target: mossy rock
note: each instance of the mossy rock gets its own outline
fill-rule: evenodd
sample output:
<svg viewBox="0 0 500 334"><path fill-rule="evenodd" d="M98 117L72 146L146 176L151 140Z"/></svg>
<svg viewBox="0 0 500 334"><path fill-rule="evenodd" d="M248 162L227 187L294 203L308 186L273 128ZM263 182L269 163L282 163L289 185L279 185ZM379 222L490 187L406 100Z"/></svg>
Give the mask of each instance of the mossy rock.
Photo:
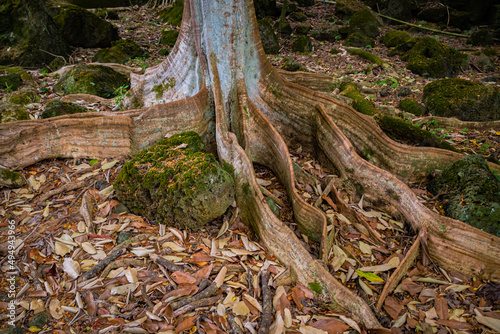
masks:
<svg viewBox="0 0 500 334"><path fill-rule="evenodd" d="M262 19L266 17L273 16L277 16L280 14L277 10L276 4L276 0L254 0L253 2L257 19Z"/></svg>
<svg viewBox="0 0 500 334"><path fill-rule="evenodd" d="M296 62L293 58L286 58L281 67L281 69L288 71L293 72L304 70L305 70L300 63Z"/></svg>
<svg viewBox="0 0 500 334"><path fill-rule="evenodd" d="M161 37L160 44L165 45L169 45L167 46L173 47L175 44L179 34L179 31L177 30L170 30L166 29L162 31Z"/></svg>
<svg viewBox="0 0 500 334"><path fill-rule="evenodd" d="M332 48L330 51L330 53L334 55L340 53L340 52L341 51L336 48Z"/></svg>
<svg viewBox="0 0 500 334"><path fill-rule="evenodd" d="M93 62L106 63L124 63L130 59L142 57L149 57L149 54L136 43L132 40L127 38L127 39L112 42L112 47L104 49L98 50L92 59Z"/></svg>
<svg viewBox="0 0 500 334"><path fill-rule="evenodd" d="M125 164L119 174L114 186L118 200L124 203L133 213L141 215L159 223L182 228L200 229L209 221L222 215L234 200L234 183L231 175L219 165L214 156L204 152L204 145L200 137L194 132L185 132L162 140L153 146L140 152L135 158Z"/></svg>
<svg viewBox="0 0 500 334"><path fill-rule="evenodd" d="M15 74L20 75L22 81L29 81L33 79L31 75L26 71L20 67L14 66L0 66L0 75Z"/></svg>
<svg viewBox="0 0 500 334"><path fill-rule="evenodd" d="M118 20L119 18L118 12L114 10L105 8L100 8L96 11L96 15L102 19L107 20Z"/></svg>
<svg viewBox="0 0 500 334"><path fill-rule="evenodd" d="M486 72L493 72L495 69L495 65L493 61L486 55L483 53L481 53L478 57L476 61L478 67L481 71Z"/></svg>
<svg viewBox="0 0 500 334"><path fill-rule="evenodd" d="M451 164L442 171L437 177L430 181L427 187L428 191L435 195L441 194L441 198L446 215L455 219L460 220L473 226L500 237L500 180L492 173L483 157L476 155L466 156L466 157Z"/></svg>
<svg viewBox="0 0 500 334"><path fill-rule="evenodd" d="M313 6L316 2L315 0L297 0L297 2L298 6L305 7Z"/></svg>
<svg viewBox="0 0 500 334"><path fill-rule="evenodd" d="M279 21L274 25L274 29L278 32L285 35L291 35L293 31L291 26L289 22L286 20L282 20L284 21Z"/></svg>
<svg viewBox="0 0 500 334"><path fill-rule="evenodd" d="M26 182L23 176L23 175L18 172L12 171L2 168L0 168L0 188L4 187L11 188L17 188L22 187L26 185Z"/></svg>
<svg viewBox="0 0 500 334"><path fill-rule="evenodd" d="M395 47L399 45L407 42L411 40L412 36L407 32L395 30L391 31L390 31L385 34L383 40L384 44L388 47Z"/></svg>
<svg viewBox="0 0 500 334"><path fill-rule="evenodd" d="M88 112L88 109L85 108L74 103L68 102L63 102L56 100L54 101L50 101L46 106L45 110L41 113L40 117L43 119L69 114L82 113Z"/></svg>
<svg viewBox="0 0 500 334"><path fill-rule="evenodd" d="M351 106L356 110L361 113L368 115L376 115L377 111L374 105L371 101L365 99L364 97L359 91L356 84L351 82L342 82L340 89L341 91L340 95L345 96L352 99Z"/></svg>
<svg viewBox="0 0 500 334"><path fill-rule="evenodd" d="M339 16L340 18L345 19L352 18L353 14L362 10L368 9L368 7L359 1L355 0L337 0L335 6L335 14Z"/></svg>
<svg viewBox="0 0 500 334"><path fill-rule="evenodd" d="M493 44L493 37L491 33L486 29L481 29L477 31L476 31L471 34L467 40L467 44L470 44L474 46L488 46Z"/></svg>
<svg viewBox="0 0 500 334"><path fill-rule="evenodd" d="M500 120L500 91L496 87L483 85L482 83L456 78L450 79L445 79L437 80L426 85L423 92L423 100L426 107L432 115L446 117L455 117L464 121L487 121Z"/></svg>
<svg viewBox="0 0 500 334"><path fill-rule="evenodd" d="M160 14L160 18L166 23L170 24L174 26L180 27L182 19L184 6L184 0L175 0L172 6L162 10L159 14Z"/></svg>
<svg viewBox="0 0 500 334"><path fill-rule="evenodd" d="M18 91L12 93L8 95L7 100L9 102L14 103L20 105L25 105L31 103L36 102L38 95L35 89L31 88L25 88Z"/></svg>
<svg viewBox="0 0 500 334"><path fill-rule="evenodd" d="M68 94L89 94L107 98L113 97L117 94L116 90L120 87L126 86L130 86L130 82L128 77L108 67L99 65L90 65L80 64L73 67L62 76L54 87L54 90L59 93Z"/></svg>
<svg viewBox="0 0 500 334"><path fill-rule="evenodd" d="M394 56L396 55L403 56L409 51L413 48L418 40L418 38L413 38L405 42L404 42L400 44L395 47L391 48L389 52L388 51L388 56Z"/></svg>
<svg viewBox="0 0 500 334"><path fill-rule="evenodd" d="M303 22L307 21L308 17L304 14L300 12L295 12L291 14L290 14L289 18L293 20L294 21L299 22Z"/></svg>
<svg viewBox="0 0 500 334"><path fill-rule="evenodd" d="M414 14L417 9L417 5L415 1L411 0L390 0L386 2L388 7L382 12L386 16L405 21L410 21L414 18ZM368 4L369 3L364 2L373 9L384 6L378 4L372 5ZM386 22L392 25L394 21L387 19Z"/></svg>
<svg viewBox="0 0 500 334"><path fill-rule="evenodd" d="M8 102L0 102L0 123L4 123L13 121L24 120L29 120L29 114L20 106L16 104Z"/></svg>
<svg viewBox="0 0 500 334"><path fill-rule="evenodd" d="M369 45L373 46L375 42L374 39L357 32L351 34L344 40L343 44L344 46L353 47L365 47Z"/></svg>
<svg viewBox="0 0 500 334"><path fill-rule="evenodd" d="M132 238L133 236L133 234L125 231L121 231L123 232L120 232L116 240L117 244L120 244Z"/></svg>
<svg viewBox="0 0 500 334"><path fill-rule="evenodd" d="M73 46L88 48L103 48L110 47L112 42L119 39L118 30L114 25L100 18L90 11L74 5L63 5L58 8L59 12L53 17L54 21L58 27L67 43Z"/></svg>
<svg viewBox="0 0 500 334"><path fill-rule="evenodd" d="M298 35L307 35L312 28L311 25L297 25L295 29L295 33Z"/></svg>
<svg viewBox="0 0 500 334"><path fill-rule="evenodd" d="M172 51L168 48L163 48L159 50L158 53L161 56L168 56L170 53Z"/></svg>
<svg viewBox="0 0 500 334"><path fill-rule="evenodd" d="M404 142L410 145L418 146L435 147L449 150L456 151L454 147L444 140L438 137L434 134L421 128L406 122L401 119L379 114L375 118L381 128L390 138Z"/></svg>
<svg viewBox="0 0 500 334"><path fill-rule="evenodd" d="M312 51L312 45L311 38L307 36L299 36L294 42L292 45L292 51L295 52L308 52Z"/></svg>
<svg viewBox="0 0 500 334"><path fill-rule="evenodd" d="M338 28L330 28L325 30L321 29L315 30L311 32L311 37L312 37L316 40L321 41L325 41L334 42L338 39L340 38L340 33Z"/></svg>
<svg viewBox="0 0 500 334"><path fill-rule="evenodd" d="M15 91L16 90L22 85L22 80L20 75L16 73L10 73L12 74L0 75L0 89L5 90Z"/></svg>
<svg viewBox="0 0 500 334"><path fill-rule="evenodd" d="M408 61L407 68L414 73L422 76L427 75L434 78L453 77L464 69L469 65L470 59L468 55L459 52L449 47L430 37L427 37L418 39L412 49L401 58Z"/></svg>
<svg viewBox="0 0 500 334"><path fill-rule="evenodd" d="M416 116L420 116L424 114L425 112L425 107L420 104L416 101L412 99L408 98L406 98L401 100L399 104L399 108L404 111L412 114Z"/></svg>
<svg viewBox="0 0 500 334"><path fill-rule="evenodd" d="M259 20L257 21L260 34L262 45L266 54L275 54L279 53L279 42L271 24L272 20L268 18Z"/></svg>
<svg viewBox="0 0 500 334"><path fill-rule="evenodd" d="M23 328L22 327L14 326L8 326L8 327L1 331L0 334L24 334L25 332Z"/></svg>
<svg viewBox="0 0 500 334"><path fill-rule="evenodd" d="M67 64L65 60L61 58L57 57L58 58L54 58L54 60L50 62L51 63L47 66L49 71L54 72L65 66Z"/></svg>
<svg viewBox="0 0 500 334"><path fill-rule="evenodd" d="M20 65L27 67L40 67L51 62L57 55L67 57L71 51L70 47L63 38L61 33L52 19L44 2L40 0L4 0L0 6L0 35L7 37L0 40L0 48L2 51L0 54L0 65L9 65L13 64Z"/></svg>
<svg viewBox="0 0 500 334"><path fill-rule="evenodd" d="M36 314L28 324L28 328L37 327L35 328L43 329L47 323L47 322L49 318L48 314L44 312L38 314Z"/></svg>
<svg viewBox="0 0 500 334"><path fill-rule="evenodd" d="M349 25L350 33L360 33L368 37L373 38L377 37L380 34L379 27L383 26L382 20L369 9L365 9L355 13L351 18Z"/></svg>

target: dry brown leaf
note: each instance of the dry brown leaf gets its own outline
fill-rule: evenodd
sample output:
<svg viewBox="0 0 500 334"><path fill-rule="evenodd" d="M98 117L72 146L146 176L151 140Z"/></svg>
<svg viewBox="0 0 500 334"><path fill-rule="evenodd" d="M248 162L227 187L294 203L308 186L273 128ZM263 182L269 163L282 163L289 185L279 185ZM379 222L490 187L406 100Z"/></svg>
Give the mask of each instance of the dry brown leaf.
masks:
<svg viewBox="0 0 500 334"><path fill-rule="evenodd" d="M175 329L175 333L179 333L183 331L183 330L187 330L193 327L195 324L198 317L199 316L192 316L182 321Z"/></svg>
<svg viewBox="0 0 500 334"><path fill-rule="evenodd" d="M324 331L325 331L329 334L343 333L343 332L349 330L350 326L336 319L321 319L310 325L313 327Z"/></svg>
<svg viewBox="0 0 500 334"><path fill-rule="evenodd" d="M194 275L194 276L196 279L196 284L200 283L201 280L209 277L211 272L213 268L213 264L208 264L210 265L207 265L198 270Z"/></svg>
<svg viewBox="0 0 500 334"><path fill-rule="evenodd" d="M50 303L49 304L49 311L52 317L57 320L62 318L64 314L63 310L61 308L60 301L57 299L51 299Z"/></svg>
<svg viewBox="0 0 500 334"><path fill-rule="evenodd" d="M247 306L243 301L239 301L234 304L232 308L233 313L238 316L245 316L249 314L250 313L250 309Z"/></svg>
<svg viewBox="0 0 500 334"><path fill-rule="evenodd" d="M80 274L80 267L79 263L70 258L65 258L64 262L63 263L63 271L70 277L74 279L78 278Z"/></svg>
<svg viewBox="0 0 500 334"><path fill-rule="evenodd" d="M301 326L299 329L300 333L305 334L326 334L329 333L325 331L320 329L315 328L311 326Z"/></svg>
<svg viewBox="0 0 500 334"><path fill-rule="evenodd" d="M399 315L402 311L403 310L403 306L393 297L392 296L388 296L385 301L384 304L384 308L389 315L394 319L397 319Z"/></svg>
<svg viewBox="0 0 500 334"><path fill-rule="evenodd" d="M197 281L195 277L194 277L190 274L186 272L180 271L175 271L171 276L174 281L178 284L193 284Z"/></svg>
<svg viewBox="0 0 500 334"><path fill-rule="evenodd" d="M441 320L448 320L448 305L446 299L441 297L439 297L435 299L434 306L436 310L436 312L438 316Z"/></svg>
<svg viewBox="0 0 500 334"><path fill-rule="evenodd" d="M409 279L405 279L402 283L402 284L401 288L406 291L410 293L412 295L414 295L421 292L424 288L424 286L420 284L418 284L414 282Z"/></svg>
<svg viewBox="0 0 500 334"><path fill-rule="evenodd" d="M444 320L440 319L436 321L437 324L445 326L453 329L460 330L473 330L474 327L468 323L455 320Z"/></svg>
<svg viewBox="0 0 500 334"><path fill-rule="evenodd" d="M176 298L183 296L187 296L194 295L199 289L196 285L190 284L182 284L178 286L178 289L173 290L167 293L164 297L167 301L167 299Z"/></svg>
<svg viewBox="0 0 500 334"><path fill-rule="evenodd" d="M94 302L94 298L92 292L90 291L88 291L85 299L87 306L87 314L92 317L96 314L97 306L96 308L96 303Z"/></svg>

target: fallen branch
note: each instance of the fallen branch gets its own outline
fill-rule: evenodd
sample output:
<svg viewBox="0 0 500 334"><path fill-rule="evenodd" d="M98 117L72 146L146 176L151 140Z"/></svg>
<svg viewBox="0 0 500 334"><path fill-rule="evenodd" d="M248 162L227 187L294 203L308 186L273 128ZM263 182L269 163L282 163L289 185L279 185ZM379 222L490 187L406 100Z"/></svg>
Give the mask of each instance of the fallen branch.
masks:
<svg viewBox="0 0 500 334"><path fill-rule="evenodd" d="M39 203L44 202L51 197L67 191L69 191L80 188L85 186L85 181L79 181L81 182L73 183L68 183L63 185L56 189L50 190L52 191L47 192L40 197L38 201Z"/></svg>
<svg viewBox="0 0 500 334"><path fill-rule="evenodd" d="M262 289L263 307L263 312L262 318L259 329L258 334L269 334L269 329L272 323L273 318L272 317L272 310L273 308L272 299L273 301L271 288L269 286L270 273L266 270L263 270L261 278Z"/></svg>
<svg viewBox="0 0 500 334"><path fill-rule="evenodd" d="M162 266L171 272L182 271L182 269L181 267L176 265L162 257L156 254L151 254L150 257L155 263Z"/></svg>
<svg viewBox="0 0 500 334"><path fill-rule="evenodd" d="M128 258L126 259L119 260L111 263L103 270L102 276L103 278L107 277L107 276L111 270L121 267L125 267L130 266L139 267L143 265L144 265L144 261L138 259Z"/></svg>
<svg viewBox="0 0 500 334"><path fill-rule="evenodd" d="M174 317L178 317L180 315L188 312L200 307L210 306L215 305L223 298L222 294L215 296L201 299L194 301L191 303L182 307L181 307L174 311Z"/></svg>
<svg viewBox="0 0 500 334"><path fill-rule="evenodd" d="M126 248L122 248L113 252L105 258L98 263L88 271L84 274L81 276L85 279L89 279L89 278L97 276L101 271L113 261L123 255L127 252Z"/></svg>
<svg viewBox="0 0 500 334"><path fill-rule="evenodd" d="M392 20L399 23L413 27L420 29L434 32L442 34L454 36L459 37L468 38L469 36L468 35L455 33L442 31L437 29L430 28L414 24L404 21L397 19L378 13L376 14L384 18Z"/></svg>
<svg viewBox="0 0 500 334"><path fill-rule="evenodd" d="M419 233L417 238L403 260L395 270L386 283L383 290L377 303L376 310L380 311L387 296L396 288L399 283L401 279L405 274L416 258L419 252L422 233Z"/></svg>
<svg viewBox="0 0 500 334"><path fill-rule="evenodd" d="M155 278L153 275L152 277L150 277L143 282L141 290L142 295L145 302L151 309L154 308L154 304L151 301L147 295L147 285L151 280Z"/></svg>

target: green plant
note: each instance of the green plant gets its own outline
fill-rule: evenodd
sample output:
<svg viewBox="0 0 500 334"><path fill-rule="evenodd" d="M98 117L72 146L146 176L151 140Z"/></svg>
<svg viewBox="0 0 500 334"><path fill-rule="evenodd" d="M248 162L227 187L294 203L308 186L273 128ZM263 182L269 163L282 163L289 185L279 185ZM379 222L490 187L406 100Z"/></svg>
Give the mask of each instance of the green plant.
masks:
<svg viewBox="0 0 500 334"><path fill-rule="evenodd" d="M468 127L467 129L466 127L462 129L461 132L462 134L466 135L468 132Z"/></svg>
<svg viewBox="0 0 500 334"><path fill-rule="evenodd" d="M427 122L426 125L434 127L437 127L438 125L438 121L436 120L431 120ZM435 129L438 130L440 129Z"/></svg>
<svg viewBox="0 0 500 334"><path fill-rule="evenodd" d="M116 107L121 108L125 99L125 97L131 96L127 93L127 92L129 88L128 84L117 88L114 92L116 95L114 99L116 106Z"/></svg>
<svg viewBox="0 0 500 334"><path fill-rule="evenodd" d="M12 90L13 84L12 85L8 85L6 82L6 89L5 87L4 91L9 92L13 92L13 88Z"/></svg>
<svg viewBox="0 0 500 334"><path fill-rule="evenodd" d="M44 69L39 73L44 76L45 75L49 73L49 70L48 69Z"/></svg>

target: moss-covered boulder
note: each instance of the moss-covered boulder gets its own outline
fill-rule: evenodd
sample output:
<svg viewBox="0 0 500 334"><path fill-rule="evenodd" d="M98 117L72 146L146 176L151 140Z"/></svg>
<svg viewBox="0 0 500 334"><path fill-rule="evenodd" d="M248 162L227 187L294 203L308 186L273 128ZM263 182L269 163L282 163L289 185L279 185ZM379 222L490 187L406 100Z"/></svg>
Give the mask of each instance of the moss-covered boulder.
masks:
<svg viewBox="0 0 500 334"><path fill-rule="evenodd" d="M281 67L281 69L292 72L301 71L301 70L304 71L305 70L302 66L301 64L296 61L295 61L293 57L287 57L284 61Z"/></svg>
<svg viewBox="0 0 500 334"><path fill-rule="evenodd" d="M279 33L281 34L288 35L292 34L293 31L291 26L289 22L285 19L286 20L280 20L274 25L274 29Z"/></svg>
<svg viewBox="0 0 500 334"><path fill-rule="evenodd" d="M343 44L344 46L353 47L365 47L369 45L373 46L375 42L374 39L367 36L361 33L357 32L354 33L350 34L349 34L347 38L344 40Z"/></svg>
<svg viewBox="0 0 500 334"><path fill-rule="evenodd" d="M300 12L294 12L288 17L292 20L298 22L303 22L307 21L308 17L304 14Z"/></svg>
<svg viewBox="0 0 500 334"><path fill-rule="evenodd" d="M493 37L491 33L486 29L481 29L477 31L476 31L471 34L467 40L467 44L470 44L474 46L488 46L493 44Z"/></svg>
<svg viewBox="0 0 500 334"><path fill-rule="evenodd" d="M440 194L444 210L447 216L467 223L473 226L500 237L500 180L492 173L484 159L481 156L475 155L463 157L464 158L451 164L440 173L437 177L430 181L427 187L428 191L435 195Z"/></svg>
<svg viewBox="0 0 500 334"><path fill-rule="evenodd" d="M377 111L373 103L365 98L359 91L356 84L352 82L343 82L340 88L341 92L340 95L345 96L352 99L351 106L356 110L361 113L368 115L376 115Z"/></svg>
<svg viewBox="0 0 500 334"><path fill-rule="evenodd" d="M171 47L173 47L175 44L179 34L179 31L177 30L172 30L166 29L162 31L160 43L163 45L167 45Z"/></svg>
<svg viewBox="0 0 500 334"><path fill-rule="evenodd" d="M399 108L404 111L412 114L416 116L420 116L424 114L425 112L425 107L420 104L416 101L412 99L408 98L406 98L401 100L399 104Z"/></svg>
<svg viewBox="0 0 500 334"><path fill-rule="evenodd" d="M49 316L46 312L42 312L37 314L32 318L28 324L28 328L34 329L32 330L36 332L35 328L37 328L40 330L44 328L47 323Z"/></svg>
<svg viewBox="0 0 500 334"><path fill-rule="evenodd" d="M316 40L321 41L325 41L334 42L341 37L339 37L340 34L339 29L335 27L335 28L324 29L320 29L312 31L310 35Z"/></svg>
<svg viewBox="0 0 500 334"><path fill-rule="evenodd" d="M0 39L0 65L9 65L14 64L29 67L40 67L51 62L57 56L62 56L67 57L71 51L69 46L65 41L49 13L47 8L42 0L3 0L0 6L0 36L5 37Z"/></svg>
<svg viewBox="0 0 500 334"><path fill-rule="evenodd" d="M311 25L297 25L295 29L295 33L298 35L307 35L312 28Z"/></svg>
<svg viewBox="0 0 500 334"><path fill-rule="evenodd" d="M128 77L108 67L99 65L92 65L80 64L73 67L62 76L54 87L54 90L59 93L68 94L80 94L80 93L96 95L102 97L108 98L113 97L117 94L117 88L125 86L130 86L130 82Z"/></svg>
<svg viewBox="0 0 500 334"><path fill-rule="evenodd" d="M266 54L275 54L279 53L279 42L277 37L273 29L272 25L272 21L269 17L265 19L262 19L257 21L261 39L262 45Z"/></svg>
<svg viewBox="0 0 500 334"><path fill-rule="evenodd" d="M0 332L0 334L24 334L25 332L23 328L22 327L14 326L8 326Z"/></svg>
<svg viewBox="0 0 500 334"><path fill-rule="evenodd" d="M415 1L411 0L389 0L386 2L388 7L383 10L383 14L390 17L404 21L408 21L412 20L417 9L417 5ZM378 3L376 3L375 6L369 5L372 8L377 8ZM393 22L387 20L388 23L392 24Z"/></svg>
<svg viewBox="0 0 500 334"><path fill-rule="evenodd" d="M468 66L470 60L468 55L459 52L449 47L430 37L427 37L418 39L412 49L401 58L408 61L407 68L414 73L422 76L427 75L434 78L453 77Z"/></svg>
<svg viewBox="0 0 500 334"><path fill-rule="evenodd" d="M197 229L202 227L209 221L222 215L234 200L234 186L232 176L220 166L213 155L204 153L204 146L200 137L195 132L185 132L162 140L153 146L140 152L136 157L124 165L114 185L118 199L123 203L133 212L144 216L156 222L176 227Z"/></svg>
<svg viewBox="0 0 500 334"><path fill-rule="evenodd" d="M395 30L386 33L383 38L383 43L388 47L395 47L399 45L407 42L411 40L412 39L411 35L407 32Z"/></svg>
<svg viewBox="0 0 500 334"><path fill-rule="evenodd" d="M18 89L22 84L22 80L20 75L16 73L10 73L12 74L0 75L0 89L10 91L14 91Z"/></svg>
<svg viewBox="0 0 500 334"><path fill-rule="evenodd" d="M298 36L292 45L292 51L295 52L308 52L312 51L312 45L311 38L307 36Z"/></svg>
<svg viewBox="0 0 500 334"><path fill-rule="evenodd" d="M73 46L88 48L105 48L111 46L111 42L119 39L118 30L114 25L100 18L90 11L74 5L63 5L58 8L58 13L53 17L54 21L58 27L67 43Z"/></svg>
<svg viewBox="0 0 500 334"><path fill-rule="evenodd" d="M162 10L159 14L160 14L160 18L166 23L179 27L181 24L183 14L184 4L184 0L175 0L172 6Z"/></svg>
<svg viewBox="0 0 500 334"><path fill-rule="evenodd" d="M351 18L349 25L350 33L360 33L368 37L373 38L377 37L380 34L379 27L383 26L381 19L369 9L365 9L355 13Z"/></svg>
<svg viewBox="0 0 500 334"><path fill-rule="evenodd" d="M99 8L96 12L95 10L96 15L102 19L107 20L118 20L119 18L118 12L114 10L106 8Z"/></svg>
<svg viewBox="0 0 500 334"><path fill-rule="evenodd" d="M18 172L12 171L2 168L0 168L0 188L4 187L11 188L18 188L23 186L26 185L26 181L23 176L23 175Z"/></svg>
<svg viewBox="0 0 500 334"><path fill-rule="evenodd" d="M410 145L419 146L435 147L455 151L454 147L444 140L438 137L434 134L421 128L406 122L401 119L379 114L375 118L380 127L387 135L393 139L398 140Z"/></svg>
<svg viewBox="0 0 500 334"><path fill-rule="evenodd" d="M280 14L277 10L276 4L276 0L254 0L253 2L257 18L260 19L271 16L276 16Z"/></svg>
<svg viewBox="0 0 500 334"><path fill-rule="evenodd" d="M0 102L0 123L4 123L13 121L22 120L28 120L29 118L29 114L20 106L16 104L8 102Z"/></svg>
<svg viewBox="0 0 500 334"><path fill-rule="evenodd" d="M149 54L136 43L132 40L127 38L127 39L112 42L112 47L98 50L92 59L93 62L106 63L124 63L130 59L142 57L149 57Z"/></svg>
<svg viewBox="0 0 500 334"><path fill-rule="evenodd" d="M25 105L31 103L36 102L38 95L36 90L32 88L23 88L19 90L8 95L6 98L7 101L13 103L20 105Z"/></svg>
<svg viewBox="0 0 500 334"><path fill-rule="evenodd" d="M484 72L491 72L495 71L495 65L493 61L487 55L483 53L481 53L478 57L476 61L476 63L479 69Z"/></svg>
<svg viewBox="0 0 500 334"><path fill-rule="evenodd" d="M45 110L41 113L40 118L44 119L63 115L79 113L83 113L88 111L87 109L74 103L68 102L64 102L57 100L47 103Z"/></svg>
<svg viewBox="0 0 500 334"><path fill-rule="evenodd" d="M354 13L355 13L362 10L368 9L368 7L359 1L355 0L337 0L335 6L335 14L344 20L352 17Z"/></svg>
<svg viewBox="0 0 500 334"><path fill-rule="evenodd" d="M434 81L426 85L423 92L423 101L427 109L432 115L446 117L455 117L464 121L485 121L500 120L500 91L496 88L492 86L486 86L481 83L457 78L448 78Z"/></svg>

